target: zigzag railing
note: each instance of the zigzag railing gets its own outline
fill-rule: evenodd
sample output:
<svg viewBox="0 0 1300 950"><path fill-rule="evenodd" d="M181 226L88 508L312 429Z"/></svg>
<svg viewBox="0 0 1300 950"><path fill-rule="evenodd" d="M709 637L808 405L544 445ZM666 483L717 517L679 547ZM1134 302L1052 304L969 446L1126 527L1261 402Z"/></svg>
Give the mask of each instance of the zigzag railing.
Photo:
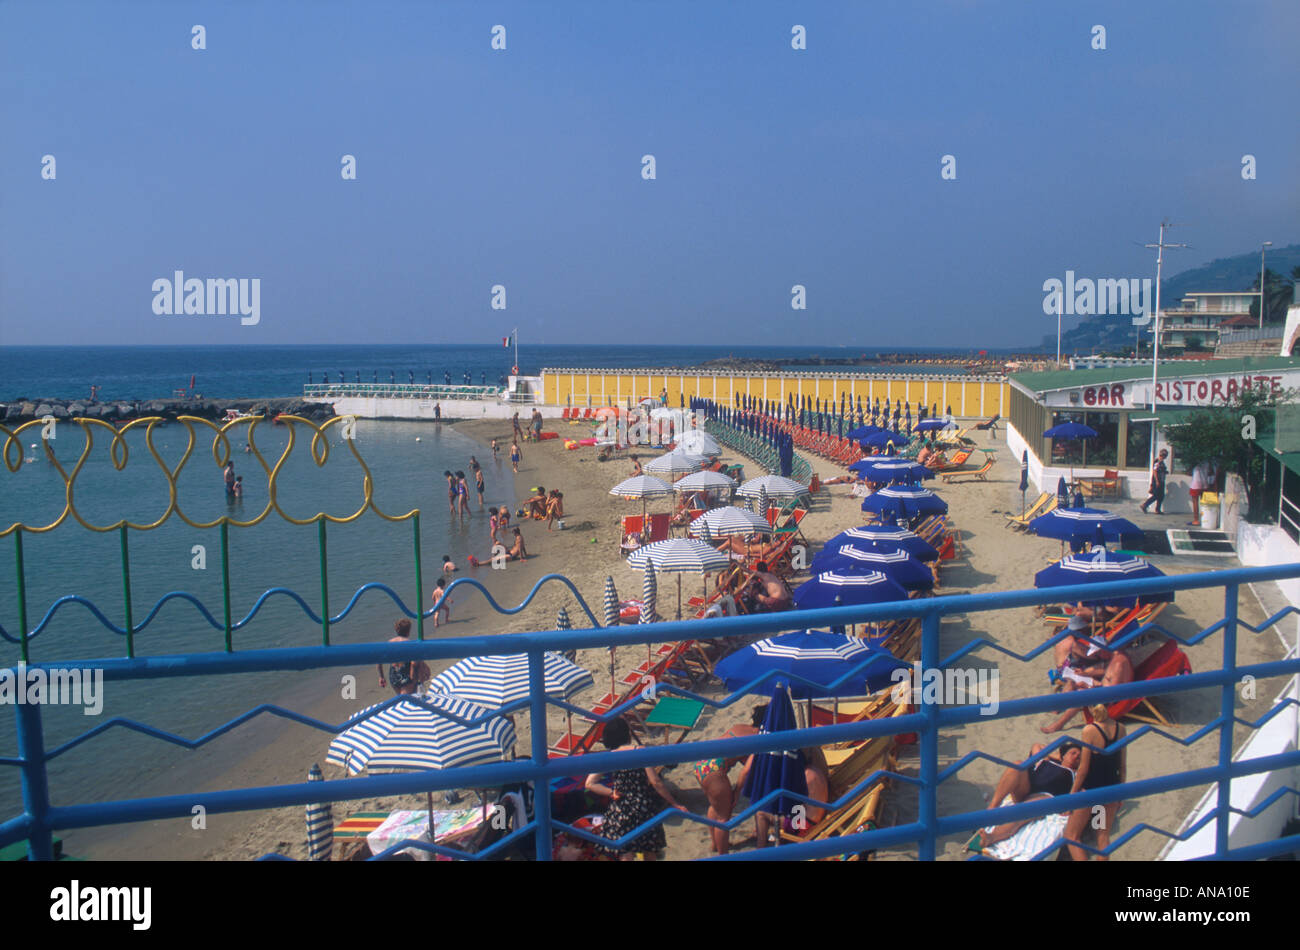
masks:
<svg viewBox="0 0 1300 950"><path fill-rule="evenodd" d="M1294 609L1288 608L1255 628L1236 617L1241 584L1300 577L1300 563L1064 588L928 598L896 603L605 629L541 632L418 642L311 647L61 663L60 669L98 669L110 681L363 665L407 660L524 653L529 657L531 696L499 710L529 709L532 740L528 759L473 767L74 805L52 806L45 764L52 758L113 728L128 728L164 741L196 747L260 714L276 714L333 734L365 717L333 725L272 706L260 706L193 741L132 720L114 719L46 753L39 705L15 705L20 755L0 763L21 769L25 812L0 825L0 846L27 838L31 857L48 860L54 830L187 816L196 802L216 813L462 788L487 788L532 781L539 787L576 771L573 758L548 758L546 708L583 712L583 707L548 698L542 688L544 652L774 633L795 627L878 623L895 617L920 619L922 668L940 670L971 652L969 644L942 660L939 639L942 617L1071 600L1099 600L1204 588L1224 590L1224 618L1180 643L1199 642L1214 632L1223 635L1222 667L1211 671L1089 690L1088 704L1214 688L1219 692L1219 714L1188 739L1145 726L1123 741L1128 748L1152 735L1188 746L1216 731L1219 737L1217 764L1045 800L950 815L938 814L940 786L979 759L1021 768L1026 766L977 750L940 769L939 740L941 731L978 722L1065 710L1081 703L1078 694L1054 694L1003 700L995 712L976 706L942 707L922 699L917 710L896 717L737 738L586 754L580 771L594 773L861 740L914 732L919 735L919 776L876 770L833 803L789 795L817 808L844 805L878 779L890 777L917 790L918 819L905 824L727 857L767 860L827 857L913 843L921 860L935 859L938 839L990 824L1034 818L1120 799L1129 800L1204 784L1217 785L1218 801L1210 816L1181 833L1141 823L1110 843L1107 854L1146 831L1184 840L1212 820L1215 825L1215 857L1245 859L1286 853L1300 848L1300 834L1236 850L1229 847L1229 824L1232 814L1255 815L1298 789L1289 785L1248 811L1232 808L1228 794L1232 778L1300 767L1300 750L1233 762L1233 725L1259 726L1292 707L1288 700L1250 724L1234 714L1235 691L1246 675L1259 679L1300 674L1300 657L1243 665L1237 663L1238 627L1261 633ZM552 820L549 794L537 794L535 820L475 856L425 842L402 842L379 857L408 846L476 861L496 857L531 836L537 859L549 860L555 831L608 845L612 842ZM775 792L724 823L668 809L613 843L628 843L671 817L713 827L736 828L779 794ZM721 698L698 697L713 706L726 706L741 700L755 684ZM1040 655L1051 641L1022 655L988 644L1024 662ZM607 722L637 700L589 718ZM659 689L693 697L690 691L662 684Z"/></svg>

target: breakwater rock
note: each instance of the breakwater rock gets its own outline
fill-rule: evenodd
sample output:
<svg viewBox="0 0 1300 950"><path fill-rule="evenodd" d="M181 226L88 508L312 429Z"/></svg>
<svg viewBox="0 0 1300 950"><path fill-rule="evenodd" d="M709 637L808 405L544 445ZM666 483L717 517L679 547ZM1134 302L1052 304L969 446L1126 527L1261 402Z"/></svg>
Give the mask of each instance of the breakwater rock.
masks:
<svg viewBox="0 0 1300 950"><path fill-rule="evenodd" d="M332 418L335 414L329 403L306 402L298 397L256 399L195 399L113 400L97 402L49 398L23 398L0 403L0 420L9 426L49 416L61 421L83 418L100 419L118 425L135 419L158 416L171 420L183 415L195 416L219 423L224 420L229 410L272 417L281 413L299 416L317 422Z"/></svg>

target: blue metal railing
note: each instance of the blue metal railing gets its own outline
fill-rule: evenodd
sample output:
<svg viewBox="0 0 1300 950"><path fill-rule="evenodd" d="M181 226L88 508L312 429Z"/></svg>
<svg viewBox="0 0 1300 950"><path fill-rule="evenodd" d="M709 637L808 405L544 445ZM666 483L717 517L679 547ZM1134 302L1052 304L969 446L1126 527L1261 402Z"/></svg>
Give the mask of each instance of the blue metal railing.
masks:
<svg viewBox="0 0 1300 950"><path fill-rule="evenodd" d="M114 728L130 728L160 739L195 746L259 714L275 714L335 734L353 723L329 724L269 704L260 706L193 743L131 720L113 719L47 753L39 705L15 705L19 755L0 764L20 769L24 813L0 824L0 846L26 839L33 859L50 859L54 831L189 816L196 802L215 813L463 788L489 788L530 781L543 790L551 779L574 774L574 758L548 759L546 714L548 705L577 713L582 707L547 698L541 687L543 652L773 633L790 629L918 617L922 625L921 660L924 669L945 669L983 646L1023 662L1049 651L1059 636L1021 655L982 637L941 658L940 624L943 617L1071 600L1095 600L1205 588L1224 590L1223 619L1179 642L1194 644L1220 632L1223 638L1222 667L1198 673L1089 690L1088 705L1209 688L1220 690L1219 714L1186 739L1150 725L1134 730L1124 741L1128 746L1150 733L1187 745L1218 731L1217 764L1051 799L957 814L939 814L939 793L943 783L980 758L1011 767L1018 764L978 750L941 768L938 739L945 728L1071 708L1081 703L1077 693L1003 699L995 713L979 706L940 706L922 701L918 711L895 717L751 736L589 754L581 760L581 772L594 773L915 733L919 734L919 777L876 771L832 803L794 796L817 807L841 807L886 775L917 790L917 819L906 824L729 856L763 860L813 858L848 854L912 843L923 861L935 859L938 839L991 824L1027 819L1115 800L1129 800L1210 783L1218 784L1218 802L1205 819L1181 833L1144 824L1128 830L1109 845L1108 853L1145 831L1184 839L1214 821L1216 858L1255 858L1300 850L1300 834L1234 851L1228 847L1231 778L1300 766L1300 750L1233 763L1233 725L1257 727L1286 708L1279 705L1255 722L1245 722L1234 715L1235 690L1247 675L1259 679L1300 674L1300 657L1243 665L1237 664L1238 625L1261 633L1295 608L1288 608L1254 628L1239 619L1236 606L1242 584L1300 577L1300 563L1062 588L915 599L906 602L717 619L454 639L60 662L58 669L98 669L110 681L341 667L418 659L437 660L475 655L528 654L532 688L529 698L504 709L527 708L532 725L529 758L474 767L61 806L52 805L46 766L51 759ZM480 854L471 856L425 842L402 842L396 847L414 847L459 857L493 858L531 834L537 859L550 859L554 831L595 841L601 839L552 820L549 794L537 794L535 819ZM670 817L717 827L736 827L769 803L764 799L724 823L670 809L619 840L629 841ZM1114 640L1115 649L1155 630L1174 636L1154 624ZM695 697L717 708L743 700L742 690L723 697ZM1254 810L1252 815L1298 789L1287 785ZM601 715L586 715L607 722L629 704ZM687 690L662 684L658 691L694 695Z"/></svg>

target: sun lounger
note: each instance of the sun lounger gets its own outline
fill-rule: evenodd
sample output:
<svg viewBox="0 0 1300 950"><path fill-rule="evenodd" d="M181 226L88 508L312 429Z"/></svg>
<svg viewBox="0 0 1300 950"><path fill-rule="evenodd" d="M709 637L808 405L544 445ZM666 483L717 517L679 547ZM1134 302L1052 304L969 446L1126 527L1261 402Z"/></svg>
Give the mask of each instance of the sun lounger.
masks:
<svg viewBox="0 0 1300 950"><path fill-rule="evenodd" d="M1059 498L1055 493L1043 492L1035 502L1020 516L1006 515L1006 527L1027 528L1031 520L1054 509Z"/></svg>
<svg viewBox="0 0 1300 950"><path fill-rule="evenodd" d="M944 472L940 473L940 478L946 483L954 482L960 479L967 478L973 480L986 481L986 475L995 463L995 458L990 455L985 461L982 467L976 470Z"/></svg>
<svg viewBox="0 0 1300 950"><path fill-rule="evenodd" d="M974 428L982 431L989 430L993 432L997 431L996 423L1001 419L1000 414L995 414L995 416L985 422L977 424Z"/></svg>
<svg viewBox="0 0 1300 950"><path fill-rule="evenodd" d="M1191 673L1191 665L1189 660L1176 641L1168 640L1159 649L1140 664L1134 671L1134 682L1138 682ZM1110 704L1107 708L1110 718L1117 721L1124 717L1155 724L1169 726L1170 722L1153 703L1150 698L1140 697Z"/></svg>

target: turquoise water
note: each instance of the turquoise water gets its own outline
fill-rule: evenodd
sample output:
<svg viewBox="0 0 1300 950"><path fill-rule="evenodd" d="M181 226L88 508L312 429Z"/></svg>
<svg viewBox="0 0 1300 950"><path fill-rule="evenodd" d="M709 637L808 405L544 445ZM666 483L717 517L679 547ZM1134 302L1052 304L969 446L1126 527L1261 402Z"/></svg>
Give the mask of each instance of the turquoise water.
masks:
<svg viewBox="0 0 1300 950"><path fill-rule="evenodd" d="M428 423L361 422L356 427L356 446L373 474L376 506L390 515L420 508L425 590L433 586L444 553L462 564L470 551L482 556L489 548L487 518L471 495L472 515L462 521L449 517L443 469L468 471L471 453L484 465L487 505L513 502L515 495L509 463L492 463L490 451L452 429ZM79 708L45 707L47 748L119 714L189 737L197 736L283 690L280 673L106 684L103 716L85 716ZM46 534L23 534L28 620L33 629L58 597L72 592L87 597L119 626L125 625L118 532L94 533L70 520ZM174 516L158 530L129 532L133 618L138 625L167 591L186 590L201 599L219 623L222 618L219 528L196 530ZM289 525L274 512L255 527L229 529L233 617L242 618L262 592L277 585L294 589L319 613L320 579L316 525ZM328 573L331 613L338 613L360 585L372 581L386 582L412 607L416 599L411 522L389 523L369 511L352 524L328 525ZM179 764L187 753L121 729L73 749L50 766L57 803L128 796L141 778L137 763L150 761L154 775ZM167 508L166 482L145 446L143 432L131 432L128 466L117 473L108 458L108 440L99 436L74 488L78 510L92 523L110 523L123 516L150 523ZM327 465L320 469L311 461L303 432L277 481L280 504L292 516L305 519L319 511L349 515L363 503L362 470L335 432ZM266 476L240 441L235 447L235 465L246 486L243 502L228 508L220 470L211 458L211 438L199 442L177 481L182 509L195 520L256 517L266 502ZM82 606L63 606L31 644L32 661L126 655L125 638L107 630ZM0 523L48 524L63 508L63 480L43 459L13 474L1 469ZM222 650L225 638L188 603L172 600L134 640L137 656ZM235 650L319 644L322 629L287 597L270 599L248 626L234 634ZM400 613L383 592L369 592L330 633L335 643L387 640ZM0 622L11 637L18 631L13 539L0 539L0 577L5 578ZM60 425L54 443L59 462L70 472L85 443L78 426ZM154 443L169 466L178 463L187 439L183 425L156 427ZM16 769L0 769L0 819L20 812ZM257 444L272 466L287 443L286 428L258 425ZM18 662L19 647L6 641L0 645L3 666ZM16 755L13 730L0 732L0 755ZM206 570L195 569L195 545L206 550Z"/></svg>

